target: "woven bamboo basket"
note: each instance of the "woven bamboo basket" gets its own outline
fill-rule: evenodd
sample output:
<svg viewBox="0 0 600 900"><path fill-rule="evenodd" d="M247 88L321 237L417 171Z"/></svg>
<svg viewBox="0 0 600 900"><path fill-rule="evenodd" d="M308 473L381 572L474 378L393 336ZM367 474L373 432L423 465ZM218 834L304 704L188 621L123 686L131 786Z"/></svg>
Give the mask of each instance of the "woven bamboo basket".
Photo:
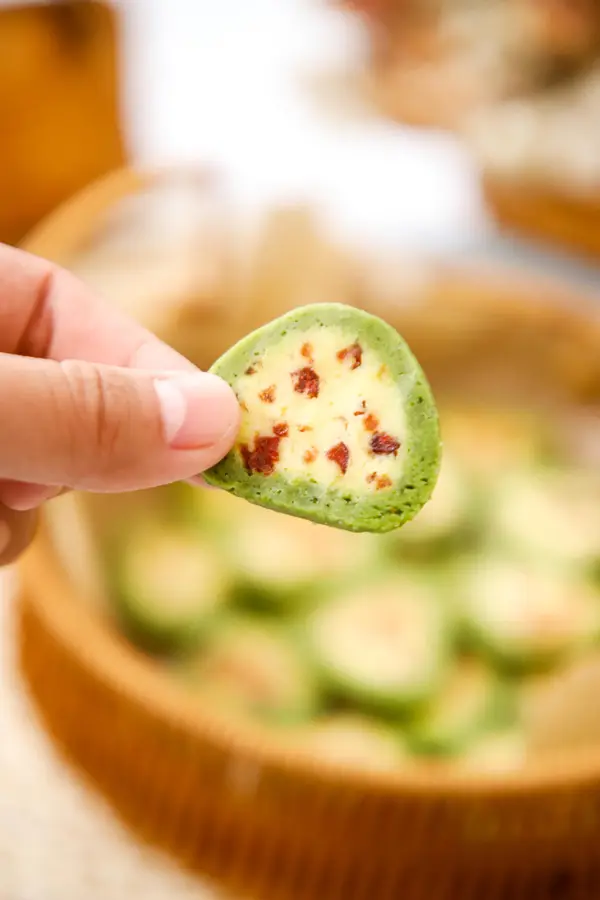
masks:
<svg viewBox="0 0 600 900"><path fill-rule="evenodd" d="M557 192L549 187L545 189L513 181L503 180L487 176L483 181L484 196L491 212L501 225L532 237L595 259L600 258L600 198L595 194L580 196Z"/></svg>
<svg viewBox="0 0 600 900"><path fill-rule="evenodd" d="M397 900L520 900L600 897L600 744L564 747L540 755L522 769L501 777L418 766L392 775L355 773L311 761L269 742L248 728L222 724L116 633L103 613L104 594L94 571L94 517L99 509L118 511L118 500L64 497L43 524L38 541L22 564L19 641L21 670L46 727L64 753L110 801L119 815L144 838L167 849L185 864L241 895L270 900ZM297 285L328 291L345 286L350 300L379 312L400 327L416 351L439 395L477 393L490 402L508 397L543 404L549 411L583 409L596 417L600 408L600 315L589 299L519 274L491 272L477 266L467 271L431 264L426 276L406 284L405 273L366 266L358 279L356 254L342 266L342 250L324 252L297 210L284 242L281 213L265 230L271 253L257 253L245 304L223 312L219 344L227 343L250 326L298 302ZM78 243L108 206L143 185L148 177L125 171L89 190L30 237L29 249L67 263ZM205 360L220 347L205 344L197 352Z"/></svg>

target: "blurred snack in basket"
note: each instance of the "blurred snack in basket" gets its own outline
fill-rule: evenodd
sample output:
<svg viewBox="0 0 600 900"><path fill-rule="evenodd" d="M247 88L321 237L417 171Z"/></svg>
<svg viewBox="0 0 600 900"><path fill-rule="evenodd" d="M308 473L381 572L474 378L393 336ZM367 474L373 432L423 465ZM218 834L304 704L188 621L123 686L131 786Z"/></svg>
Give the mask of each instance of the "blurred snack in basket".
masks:
<svg viewBox="0 0 600 900"><path fill-rule="evenodd" d="M372 579L363 586L347 588L325 601L306 624L307 640L313 658L334 696L365 709L393 716L417 706L432 696L444 678L448 655L446 619L442 604L426 584L421 584L418 577L412 578L395 575Z"/></svg>
<svg viewBox="0 0 600 900"><path fill-rule="evenodd" d="M600 525L600 479L592 472L566 471L547 466L503 473L499 477L493 490L494 502L491 518L493 530L499 543L514 553L543 563L582 568L587 567L591 572L598 564Z"/></svg>
<svg viewBox="0 0 600 900"><path fill-rule="evenodd" d="M185 485L170 487L151 513L141 506L120 551L127 589L116 592L113 602L122 612L123 596L142 629L125 631L144 650L150 634L166 637L165 677L177 678L207 712L226 718L231 728L256 723L287 751L354 768L390 771L414 763L455 766L463 772L502 773L521 766L542 742L549 704L535 687L541 668L558 681L574 666L594 656L600 635L599 528L595 528L597 477L564 458L549 456L550 436L535 416L455 406L442 410L442 424L448 422L445 456L438 492L413 523L386 537L350 534L260 508L220 491L200 493ZM506 474L497 478L498 463Z"/></svg>
<svg viewBox="0 0 600 900"><path fill-rule="evenodd" d="M479 660L466 659L458 661L446 677L444 685L412 725L410 731L411 746L420 754L435 756L460 756L465 749L470 748L492 729L514 726L516 719L516 704L513 696L514 690L491 669Z"/></svg>
<svg viewBox="0 0 600 900"><path fill-rule="evenodd" d="M142 646L155 651L178 651L196 643L210 625L226 594L228 586L226 572L220 561L213 555L211 547L198 541L197 535L183 529L162 528L154 523L136 529L133 534L120 535L124 549L118 552L114 582L116 591L118 616L124 627Z"/></svg>
<svg viewBox="0 0 600 900"><path fill-rule="evenodd" d="M282 523L280 514L247 504L238 498L216 537L230 568L234 582L236 599L241 606L257 610L269 610L292 611L302 609L315 603L328 584L351 578L369 568L378 567L381 554L377 542L369 535L360 535L320 526L299 518L289 517Z"/></svg>
<svg viewBox="0 0 600 900"><path fill-rule="evenodd" d="M0 241L18 243L32 227L58 205L92 181L123 165L125 156L118 105L118 49L117 14L112 4L93 0L59 0L49 3L12 3L0 10L0 119L2 123L2 139L0 146Z"/></svg>
<svg viewBox="0 0 600 900"><path fill-rule="evenodd" d="M310 718L319 708L320 697L314 672L299 645L285 625L278 622L235 616L226 617L215 626L203 649L180 669L190 688L197 691L199 700L214 708L219 715L230 713L241 718L250 714L260 721L283 725Z"/></svg>
<svg viewBox="0 0 600 900"><path fill-rule="evenodd" d="M521 672L547 668L594 645L600 634L600 604L597 590L577 573L565 573L556 568L551 559L545 568L533 561L507 559L490 557L486 560L474 560L457 589L459 616L467 641L484 654L488 655L501 670Z"/></svg>

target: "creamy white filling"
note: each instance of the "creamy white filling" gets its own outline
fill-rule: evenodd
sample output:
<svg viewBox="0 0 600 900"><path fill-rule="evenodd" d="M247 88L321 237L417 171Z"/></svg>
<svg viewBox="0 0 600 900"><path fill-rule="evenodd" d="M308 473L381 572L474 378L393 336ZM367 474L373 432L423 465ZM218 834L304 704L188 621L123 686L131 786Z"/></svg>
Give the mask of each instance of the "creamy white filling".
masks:
<svg viewBox="0 0 600 900"><path fill-rule="evenodd" d="M405 456L406 421L403 400L414 383L408 376L404 385L395 384L387 367L373 350L360 342L360 338L340 329L315 327L299 335L294 333L284 338L249 365L247 374L241 376L235 387L243 412L238 445L246 444L252 451L256 436L270 437L278 426L284 425L287 430L278 443L275 470L291 478L308 475L324 486L336 486L375 492L388 488L401 474Z"/></svg>

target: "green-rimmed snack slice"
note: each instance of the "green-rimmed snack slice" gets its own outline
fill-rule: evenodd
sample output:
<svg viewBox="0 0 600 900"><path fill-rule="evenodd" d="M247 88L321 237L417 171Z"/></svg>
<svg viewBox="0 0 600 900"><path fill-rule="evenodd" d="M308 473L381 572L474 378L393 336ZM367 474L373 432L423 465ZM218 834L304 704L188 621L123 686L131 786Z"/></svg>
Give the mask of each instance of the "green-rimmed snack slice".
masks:
<svg viewBox="0 0 600 900"><path fill-rule="evenodd" d="M551 563L572 565L593 564L600 558L600 477L582 470L554 470L541 468L530 468L508 473L495 484L492 527L499 541L512 551Z"/></svg>
<svg viewBox="0 0 600 900"><path fill-rule="evenodd" d="M187 664L182 673L192 687L221 713L243 718L249 716L272 724L300 721L312 716L318 708L319 694L313 672L294 640L281 627L245 617L227 617L213 633L203 651Z"/></svg>
<svg viewBox="0 0 600 900"><path fill-rule="evenodd" d="M240 502L248 512L231 521L225 535L224 548L237 589L237 597L249 605L272 609L291 610L309 605L318 599L328 582L348 579L355 575L361 575L379 565L380 547L376 538L369 534L355 534L325 527L303 519L279 516L273 511Z"/></svg>
<svg viewBox="0 0 600 900"><path fill-rule="evenodd" d="M385 322L363 311L339 304L320 304L303 307L276 320L247 336L217 361L211 370L231 384L240 402L243 421L234 447L227 457L204 475L207 481L249 501L282 512L351 531L388 532L411 520L428 500L436 481L440 456L440 442L437 411L431 391L420 366L399 334Z"/></svg>
<svg viewBox="0 0 600 900"><path fill-rule="evenodd" d="M140 645L152 651L161 652L176 651L193 645L205 630L225 600L229 584L224 568L209 546L187 529L175 529L154 525L133 530L123 539L115 561L115 583L117 598L117 612L126 631Z"/></svg>
<svg viewBox="0 0 600 900"><path fill-rule="evenodd" d="M508 686L500 681L497 675L479 660L468 659L458 662L448 676L439 692L412 725L410 732L410 744L418 754L453 755L460 752L490 725L503 723L516 715L516 704Z"/></svg>
<svg viewBox="0 0 600 900"><path fill-rule="evenodd" d="M376 719L354 713L337 713L312 723L290 736L290 743L295 750L321 763L368 771L394 771L409 759L408 751L394 730Z"/></svg>
<svg viewBox="0 0 600 900"><path fill-rule="evenodd" d="M526 764L528 755L525 735L518 726L490 730L478 736L471 744L454 762L459 769L475 775L486 775L499 776L512 772L521 768Z"/></svg>
<svg viewBox="0 0 600 900"><path fill-rule="evenodd" d="M307 633L313 656L331 687L336 693L362 708L397 714L427 699L440 687L448 659L448 632L446 618L439 600L425 584L415 578L392 575L342 592L312 613L307 622Z"/></svg>
<svg viewBox="0 0 600 900"><path fill-rule="evenodd" d="M438 479L430 500L415 519L408 523L398 534L397 542L400 552L411 557L436 556L443 552L458 549L467 542L476 525L478 509L478 496L466 466L454 455L445 450Z"/></svg>
<svg viewBox="0 0 600 900"><path fill-rule="evenodd" d="M565 571L540 567L519 559L490 558L477 559L463 574L459 600L460 610L467 635L497 663L517 671L544 668L571 656L590 645L600 633L600 594L585 580Z"/></svg>

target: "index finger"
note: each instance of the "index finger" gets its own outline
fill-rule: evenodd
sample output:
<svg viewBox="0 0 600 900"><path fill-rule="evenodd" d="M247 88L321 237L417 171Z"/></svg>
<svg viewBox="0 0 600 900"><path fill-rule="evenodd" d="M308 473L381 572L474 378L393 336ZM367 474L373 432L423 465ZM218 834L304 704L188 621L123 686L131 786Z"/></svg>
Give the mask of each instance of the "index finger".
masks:
<svg viewBox="0 0 600 900"><path fill-rule="evenodd" d="M160 370L197 369L193 364L144 328L94 296L85 285L67 271L47 261L20 250L0 244L0 352L45 358L61 361L75 358L91 362L123 367Z"/></svg>

